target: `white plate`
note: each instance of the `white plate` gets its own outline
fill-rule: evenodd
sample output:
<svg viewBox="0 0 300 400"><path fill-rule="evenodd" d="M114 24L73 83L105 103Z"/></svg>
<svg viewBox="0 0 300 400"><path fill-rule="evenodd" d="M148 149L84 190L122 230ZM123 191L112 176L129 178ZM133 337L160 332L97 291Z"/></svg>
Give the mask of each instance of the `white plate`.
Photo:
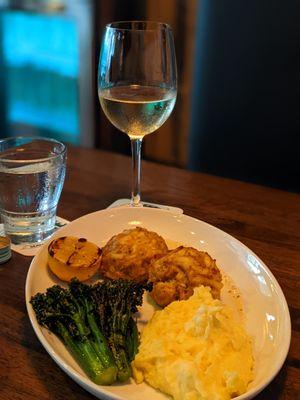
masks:
<svg viewBox="0 0 300 400"><path fill-rule="evenodd" d="M86 238L100 246L104 245L111 236L131 227L142 226L158 233L167 239L207 251L214 258L222 271L229 279L222 290L222 299L227 303L234 304L232 281L240 292L242 300L247 330L254 340L255 377L247 393L235 399L251 399L269 383L280 369L286 357L289 348L291 331L290 318L287 304L281 289L273 275L261 260L250 250L240 242L224 232L208 224L183 214L179 215L163 210L141 208L114 208L100 211L86 215L70 223L59 231L56 236L72 235ZM78 366L62 344L55 336L39 326L29 301L31 296L39 292L44 292L46 288L58 282L49 271L46 265L47 249L46 243L32 261L26 280L26 300L28 315L39 340L50 355L61 368L80 385L100 399L153 400L168 398L145 384L136 385L133 381L127 384L115 385L109 387L99 386L90 381ZM154 311L149 302L144 302L141 315L142 320L148 319Z"/></svg>

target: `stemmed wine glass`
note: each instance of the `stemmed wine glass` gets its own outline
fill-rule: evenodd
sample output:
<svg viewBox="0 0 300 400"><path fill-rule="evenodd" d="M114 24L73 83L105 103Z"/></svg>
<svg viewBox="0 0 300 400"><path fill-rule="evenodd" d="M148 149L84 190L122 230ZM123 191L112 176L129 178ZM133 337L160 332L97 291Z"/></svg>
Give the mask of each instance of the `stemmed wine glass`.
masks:
<svg viewBox="0 0 300 400"><path fill-rule="evenodd" d="M132 185L131 206L140 206L140 182L141 160L141 148L143 137L157 130L167 119L174 108L177 92L177 76L174 44L172 30L167 24L147 21L126 21L107 24L102 42L98 71L98 94L103 111L112 124L128 135L131 141L132 157Z"/></svg>

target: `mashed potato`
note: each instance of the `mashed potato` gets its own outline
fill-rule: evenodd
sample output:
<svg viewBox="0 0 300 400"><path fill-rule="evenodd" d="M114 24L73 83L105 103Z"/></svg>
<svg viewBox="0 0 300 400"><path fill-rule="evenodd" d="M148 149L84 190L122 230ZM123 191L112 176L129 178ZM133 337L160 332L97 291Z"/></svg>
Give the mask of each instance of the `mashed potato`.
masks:
<svg viewBox="0 0 300 400"><path fill-rule="evenodd" d="M218 400L229 399L246 392L248 383L252 380L253 361L251 340L242 326L234 320L230 308L218 300L213 300L209 288L202 286L195 289L193 296L187 300L174 302L161 311L156 311L142 332L140 345L138 354L132 364L134 378L138 384L144 380L152 386L171 396L176 400Z"/></svg>

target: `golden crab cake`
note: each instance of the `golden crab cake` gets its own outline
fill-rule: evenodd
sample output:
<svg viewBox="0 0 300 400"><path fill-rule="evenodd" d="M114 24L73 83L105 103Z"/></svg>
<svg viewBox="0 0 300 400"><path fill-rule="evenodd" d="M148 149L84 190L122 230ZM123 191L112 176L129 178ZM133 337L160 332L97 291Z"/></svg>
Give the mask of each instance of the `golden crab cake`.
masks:
<svg viewBox="0 0 300 400"><path fill-rule="evenodd" d="M189 298L193 293L193 289L201 285L210 287L213 298L219 298L222 286L222 276L217 266L215 261L208 253L189 247L180 246L159 259L154 261L151 265L149 271L149 279L153 284L152 296L157 303L162 306L166 306L175 300L183 300Z"/></svg>
<svg viewBox="0 0 300 400"><path fill-rule="evenodd" d="M168 253L168 248L163 238L156 233L139 227L135 227L137 228L125 230L119 234L113 236L103 248L102 259L100 270L100 273L106 277L112 279L119 279L119 278L131 280L138 282L144 282L148 280L148 271L150 263L156 259Z"/></svg>

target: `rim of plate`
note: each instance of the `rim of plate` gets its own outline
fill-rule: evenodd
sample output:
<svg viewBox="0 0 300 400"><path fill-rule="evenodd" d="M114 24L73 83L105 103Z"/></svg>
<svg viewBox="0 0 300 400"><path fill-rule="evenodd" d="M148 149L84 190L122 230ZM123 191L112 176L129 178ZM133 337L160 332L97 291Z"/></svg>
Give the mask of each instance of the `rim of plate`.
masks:
<svg viewBox="0 0 300 400"><path fill-rule="evenodd" d="M286 299L282 290L274 275L262 260L249 248L237 239L228 233L206 222L185 214L181 214L177 217L199 222L205 225L210 229L215 230L224 237L232 240L244 249L254 255L260 263L262 268L267 274L275 287L278 298L284 312L285 324L288 330L285 336L285 340L281 347L281 355L271 375L259 386L251 389L245 393L239 396L234 398L234 400L250 400L264 389L271 382L281 369L286 358L289 350L291 338L291 320L288 305ZM48 244L57 235L55 235L43 244L31 262L27 273L25 285L25 298L27 311L32 327L40 342L54 361L61 367L64 372L76 381L76 383L85 388L85 390L89 391L88 387L95 389L91 393L97 392L104 395L109 399L114 400L127 400L125 398L106 390L104 386L97 385L88 378L79 373L62 359L53 349L44 336L41 328L37 321L30 304L29 285L33 271L33 266L35 258L42 252ZM109 209L104 209L83 215L61 228L58 232L70 226L70 224L74 223L93 215L103 214L114 211L121 211L132 212L132 210L139 212L144 212L142 211L174 215L172 212L164 209L155 209L131 208L122 206Z"/></svg>

